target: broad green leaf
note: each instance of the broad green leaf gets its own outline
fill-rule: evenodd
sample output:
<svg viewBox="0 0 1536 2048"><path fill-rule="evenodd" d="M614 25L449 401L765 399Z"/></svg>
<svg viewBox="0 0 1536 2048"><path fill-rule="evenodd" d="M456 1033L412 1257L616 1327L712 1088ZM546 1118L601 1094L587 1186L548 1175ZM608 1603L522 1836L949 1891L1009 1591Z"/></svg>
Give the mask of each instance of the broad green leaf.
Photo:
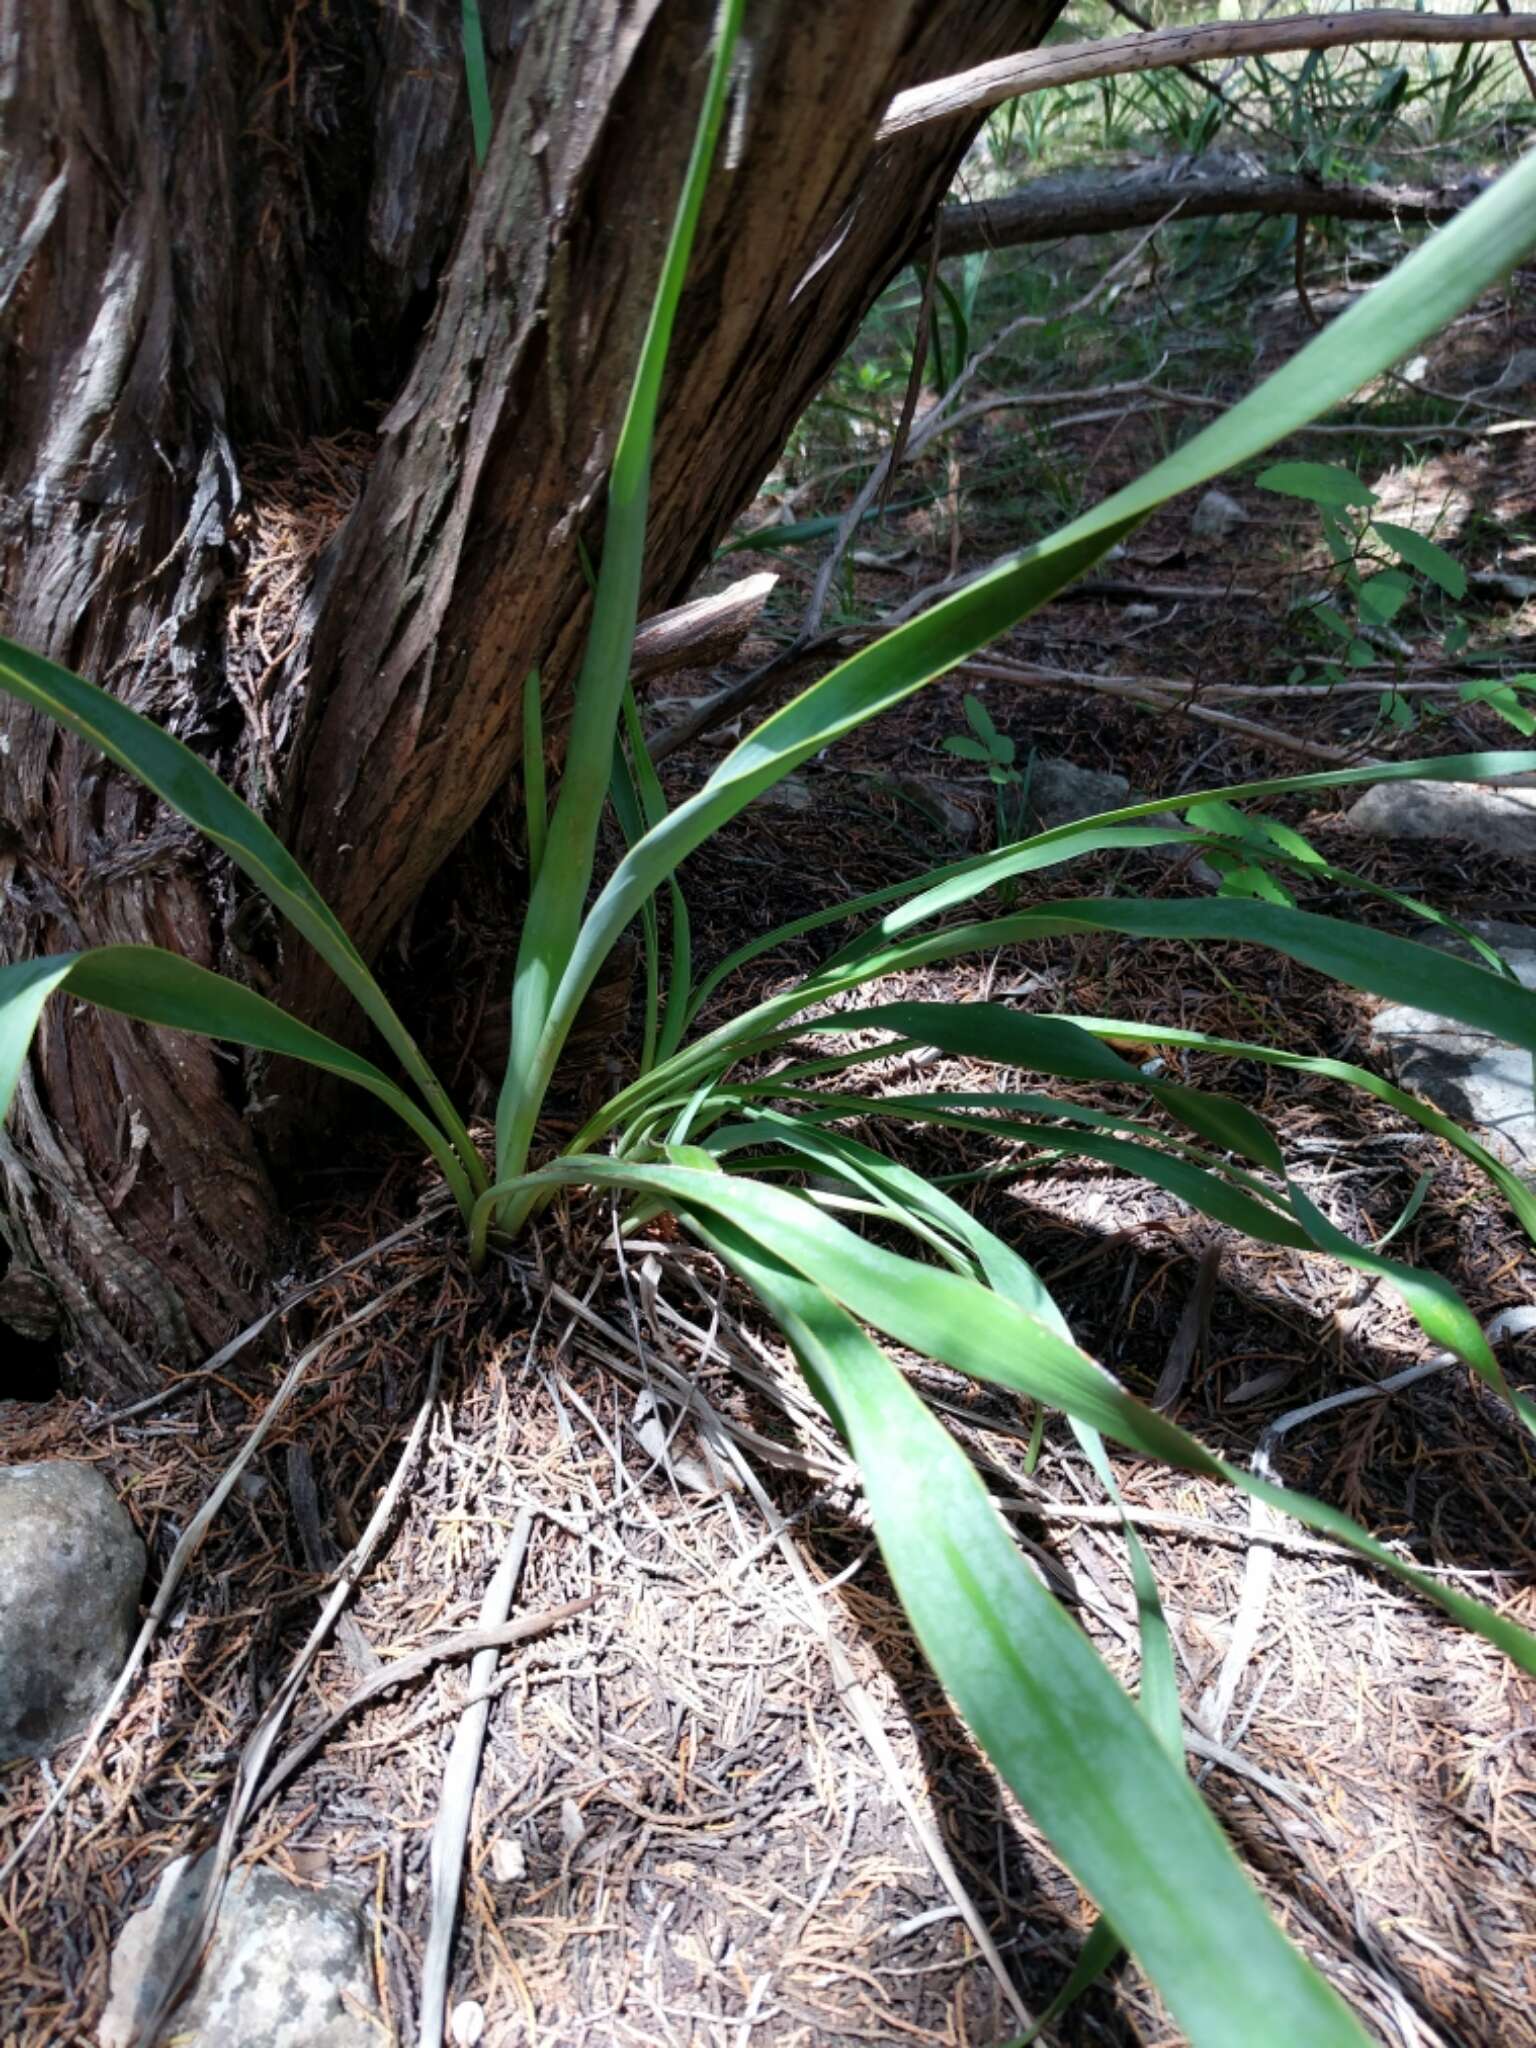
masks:
<svg viewBox="0 0 1536 2048"><path fill-rule="evenodd" d="M1396 617L1412 594L1412 587L1406 578L1390 569L1362 580L1357 591L1357 599L1362 611L1373 621L1384 624Z"/></svg>
<svg viewBox="0 0 1536 2048"><path fill-rule="evenodd" d="M828 1215L789 1191L721 1172L589 1157L561 1160L520 1179L518 1190L591 1184L656 1195L685 1217L724 1218L824 1290L857 1317L899 1343L971 1375L1046 1402L1132 1449L1190 1471L1220 1478L1348 1547L1398 1577L1505 1652L1519 1667L1536 1676L1536 1638L1511 1620L1395 1555L1343 1513L1218 1458L1179 1426L1144 1406L1080 1350L1012 1302L953 1271L921 1266L845 1229ZM476 1205L481 1223L511 1190L495 1189Z"/></svg>
<svg viewBox="0 0 1536 2048"><path fill-rule="evenodd" d="M1339 465L1297 460L1274 464L1263 470L1255 480L1260 488L1327 507L1352 507L1373 505L1377 495L1354 473Z"/></svg>
<svg viewBox="0 0 1536 2048"><path fill-rule="evenodd" d="M643 901L699 844L800 763L932 680L1049 600L1166 500L1244 462L1315 417L1438 329L1536 245L1536 153L1531 153L1239 405L1099 506L858 652L744 738L699 790L623 858L593 907L548 1003L544 1053L551 1061L608 951Z"/></svg>
<svg viewBox="0 0 1536 2048"><path fill-rule="evenodd" d="M477 1192L487 1184L483 1164L445 1092L342 927L309 878L268 827L184 744L85 679L13 642L0 638L0 690L34 707L106 754L172 807L204 837L224 851L318 952L363 1008L421 1090Z"/></svg>
<svg viewBox="0 0 1536 2048"><path fill-rule="evenodd" d="M395 1112L431 1150L466 1214L473 1198L468 1180L445 1138L415 1104L372 1063L293 1018L258 993L169 952L151 946L125 945L35 959L0 969L0 1122L8 1112L31 1039L48 995L66 990L81 1000L145 1023L230 1041L306 1062L360 1085Z"/></svg>
<svg viewBox="0 0 1536 2048"><path fill-rule="evenodd" d="M1483 679L1461 684L1458 694L1463 702L1485 702L1524 736L1536 732L1536 715L1521 699L1514 684L1527 679L1518 679L1507 683L1498 679Z"/></svg>
<svg viewBox="0 0 1536 2048"><path fill-rule="evenodd" d="M1295 898L1263 868L1237 860L1221 851L1204 856L1220 877L1219 894L1226 897L1254 898L1290 907L1295 907Z"/></svg>
<svg viewBox="0 0 1536 2048"><path fill-rule="evenodd" d="M1186 1775L1019 1553L968 1459L865 1333L827 1297L747 1233L715 1219L702 1234L763 1300L791 1343L813 1389L825 1389L863 1475L866 1498L885 1562L926 1655L970 1729L1080 1883L1099 1900L1197 2048L1296 2048L1361 2048L1365 2038L1330 1988L1280 1933Z"/></svg>
<svg viewBox="0 0 1536 2048"><path fill-rule="evenodd" d="M991 755L986 745L969 735L950 735L941 742L943 750L961 759L984 764L990 761Z"/></svg>
<svg viewBox="0 0 1536 2048"><path fill-rule="evenodd" d="M995 744L1000 736L987 707L981 698L973 693L967 693L963 700L963 710L969 724L991 754L996 751Z"/></svg>
<svg viewBox="0 0 1536 2048"><path fill-rule="evenodd" d="M1372 529L1402 561L1434 583L1449 596L1459 601L1467 595L1467 578L1463 566L1442 547L1411 529L1391 522L1373 519Z"/></svg>

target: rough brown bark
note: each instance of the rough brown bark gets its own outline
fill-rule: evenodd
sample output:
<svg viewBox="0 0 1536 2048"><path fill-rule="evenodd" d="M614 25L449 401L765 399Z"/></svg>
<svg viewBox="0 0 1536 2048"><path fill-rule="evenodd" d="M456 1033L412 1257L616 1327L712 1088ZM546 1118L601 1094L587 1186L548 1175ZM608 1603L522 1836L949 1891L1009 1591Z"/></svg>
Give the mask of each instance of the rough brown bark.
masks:
<svg viewBox="0 0 1536 2048"><path fill-rule="evenodd" d="M1209 156L1183 165L1152 164L1117 176L1089 170L1042 177L999 199L943 207L940 217L940 244L946 256L1153 225L1173 213L1180 221L1231 214L1332 218L1390 223L1439 223L1451 218L1482 190L1485 181L1475 176L1453 186L1427 188L1323 181L1295 173L1272 172L1229 156Z"/></svg>
<svg viewBox="0 0 1536 2048"><path fill-rule="evenodd" d="M0 0L0 581L7 630L109 686L196 746L287 831L369 953L377 950L514 764L521 675L542 660L557 720L585 609L576 538L600 545L601 483L703 81L708 0L482 0L498 119L488 165L471 173L455 0L300 9L272 0L150 10L114 0ZM755 0L750 58L679 326L658 454L648 608L674 600L758 480L874 294L925 231L971 125L963 117L876 153L873 134L896 91L998 54L1049 23L1054 0L891 0L879 7ZM260 1293L283 1239L251 1100L272 1084L226 1052L55 1004L0 1149L0 1219L13 1263L2 1294L36 1331L48 1296L100 1387L152 1384L161 1363L215 1341ZM187 832L84 748L8 704L0 715L0 956L144 938L237 973L346 1029L323 972L269 927Z"/></svg>

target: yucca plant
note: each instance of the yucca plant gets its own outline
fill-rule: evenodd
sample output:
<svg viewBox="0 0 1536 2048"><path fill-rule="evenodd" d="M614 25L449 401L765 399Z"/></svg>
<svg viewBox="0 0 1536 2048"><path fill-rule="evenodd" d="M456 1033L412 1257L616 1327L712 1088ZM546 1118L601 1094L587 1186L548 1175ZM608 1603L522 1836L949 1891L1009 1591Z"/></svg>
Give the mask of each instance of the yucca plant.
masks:
<svg viewBox="0 0 1536 2048"><path fill-rule="evenodd" d="M0 1111L9 1105L40 1011L55 991L151 1022L309 1061L372 1091L428 1146L457 1202L477 1263L562 1189L624 1197L636 1217L668 1210L759 1297L855 1455L889 1572L932 1665L989 1756L1104 1914L1065 1996L1128 1947L1198 2044L1328 2048L1366 2038L1339 1999L1273 1923L1184 1770L1171 1654L1144 1552L1125 1526L1144 1625L1140 1702L1133 1702L1022 1557L965 1455L870 1333L1064 1412L1111 1495L1115 1484L1101 1440L1234 1484L1350 1547L1536 1672L1536 1637L1402 1560L1342 1514L1230 1465L1131 1395L1083 1352L1029 1261L940 1189L847 1132L849 1120L897 1117L1088 1158L1147 1177L1216 1221L1270 1244L1323 1250L1394 1285L1422 1326L1536 1425L1454 1288L1343 1236L1294 1183L1269 1128L1242 1104L1138 1069L1113 1048L1135 1038L1263 1061L1352 1083L1456 1147L1484 1170L1536 1238L1536 1198L1455 1122L1368 1072L1338 1062L1111 1019L1019 1014L998 1005L881 1001L876 985L894 974L977 950L1082 932L1259 943L1361 990L1416 1001L1432 981L1435 1009L1536 1052L1536 1001L1486 957L1477 965L1280 901L1065 899L998 916L985 907L997 885L1104 851L1179 845L1349 883L1292 834L1248 831L1232 806L1249 797L1396 776L1481 780L1536 769L1536 754L1477 754L1262 782L1206 794L1203 822L1171 823L1159 802L1129 805L828 909L754 941L696 981L677 871L688 854L809 757L941 675L1049 599L1162 503L1290 434L1432 334L1536 244L1536 155L1525 161L1251 397L1107 502L856 654L744 738L688 800L669 809L647 754L627 678L643 564L649 456L668 338L719 127L744 0L724 0L701 119L614 462L592 619L556 800L546 816L537 677L524 689L531 890L511 993L512 1037L489 1163L338 921L270 830L187 748L82 678L14 644L0 644L0 687L98 745L222 849L320 953L361 1005L403 1070L401 1080L236 983L153 947L123 946L26 962L0 972ZM642 1068L557 1159L535 1156L541 1106L578 1008L613 945L638 918L649 955ZM1033 1075L1122 1091L1123 1109L1086 1109L1040 1090L885 1096L859 1085L859 1068L917 1043ZM811 974L710 1030L699 1021L736 971L772 947L840 922L854 930ZM588 905L603 807L612 800L629 848ZM853 1212L911 1237L910 1257L838 1219ZM670 955L663 1003L657 897L670 894ZM803 1041L852 1032L862 1046L809 1057Z"/></svg>

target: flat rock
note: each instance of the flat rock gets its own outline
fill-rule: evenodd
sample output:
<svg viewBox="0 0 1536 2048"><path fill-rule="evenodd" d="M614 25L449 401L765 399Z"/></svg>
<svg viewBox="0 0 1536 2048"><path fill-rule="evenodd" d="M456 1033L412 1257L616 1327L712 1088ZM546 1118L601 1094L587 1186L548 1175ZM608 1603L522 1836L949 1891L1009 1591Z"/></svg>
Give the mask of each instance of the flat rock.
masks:
<svg viewBox="0 0 1536 2048"><path fill-rule="evenodd" d="M1525 1177L1536 1179L1536 1107L1531 1054L1427 1010L1396 1004L1379 1012L1372 1026L1373 1042L1401 1084L1475 1129L1495 1155ZM1499 950L1525 987L1536 989L1536 928L1481 920L1469 927ZM1461 953L1467 950L1453 936L1436 934L1427 941Z"/></svg>
<svg viewBox="0 0 1536 2048"><path fill-rule="evenodd" d="M1081 767L1066 761L1037 756L1029 769L1027 803L1033 830L1048 830L1135 802L1127 778L1115 773Z"/></svg>
<svg viewBox="0 0 1536 2048"><path fill-rule="evenodd" d="M1456 839L1502 855L1536 855L1536 789L1503 785L1476 785L1429 781L1402 781L1376 784L1354 803L1347 814L1347 824L1374 837L1399 840Z"/></svg>
<svg viewBox="0 0 1536 2048"><path fill-rule="evenodd" d="M979 814L958 797L949 785L937 779L912 775L879 778L883 786L918 811L935 833L963 852L969 852L976 846L980 831Z"/></svg>
<svg viewBox="0 0 1536 2048"><path fill-rule="evenodd" d="M116 1680L134 1637L146 1560L145 1548L109 1482L95 1467L77 1462L53 1461L0 1467L0 1763L20 1757L46 1756L83 1731Z"/></svg>
<svg viewBox="0 0 1536 2048"><path fill-rule="evenodd" d="M306 1890L267 1870L236 1871L226 1890L203 1966L159 2041L183 2048L370 2048L382 2048L387 2036L378 2016L364 1923L356 1899L337 1888ZM151 1902L127 1921L112 1954L107 2008L97 2029L100 2048L126 2048L160 1991L171 1958L193 1918L208 1862L206 1856L193 1866L183 1856L165 1868Z"/></svg>
<svg viewBox="0 0 1536 2048"><path fill-rule="evenodd" d="M1248 520L1248 515L1241 503L1228 493L1216 487L1203 492L1191 516L1189 530L1192 536L1204 539L1223 539Z"/></svg>
<svg viewBox="0 0 1536 2048"><path fill-rule="evenodd" d="M1132 790L1126 778L1114 772L1083 768L1065 761L1036 756L1031 768L1028 789L1029 832L1043 831L1146 800ZM1192 861L1186 871L1186 879L1211 892L1220 887L1220 878L1204 859ZM1172 810L1153 814L1137 822L1143 825L1182 827L1186 821ZM1176 845L1167 850L1170 858L1182 858L1188 849Z"/></svg>

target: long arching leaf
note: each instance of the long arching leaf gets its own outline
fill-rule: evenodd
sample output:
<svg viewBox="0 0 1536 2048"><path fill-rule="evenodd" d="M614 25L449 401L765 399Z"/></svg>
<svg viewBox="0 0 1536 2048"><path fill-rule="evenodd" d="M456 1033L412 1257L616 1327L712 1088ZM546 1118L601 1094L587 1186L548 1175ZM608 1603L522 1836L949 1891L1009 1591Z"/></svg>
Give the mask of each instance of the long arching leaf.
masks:
<svg viewBox="0 0 1536 2048"><path fill-rule="evenodd" d="M861 650L757 728L728 755L703 786L625 856L595 903L550 1000L546 1030L557 1049L607 952L647 896L706 838L803 761L945 672L1052 598L1165 501L1247 460L1315 418L1439 329L1536 245L1536 152L1532 152L1247 398L1103 504Z"/></svg>
<svg viewBox="0 0 1536 2048"><path fill-rule="evenodd" d="M353 944L306 873L271 830L189 747L103 690L52 661L0 637L0 690L30 705L96 747L171 806L210 842L222 849L312 945L363 1008L420 1089L477 1190L485 1185L484 1167L446 1093Z"/></svg>
<svg viewBox="0 0 1536 2048"><path fill-rule="evenodd" d="M124 945L30 960L0 969L0 1122L8 1113L32 1037L49 995L66 990L78 998L145 1023L231 1041L314 1065L363 1087L400 1117L433 1153L462 1208L468 1212L474 1196L469 1180L445 1137L412 1100L369 1061L296 1020L256 992L167 951L150 946Z"/></svg>
<svg viewBox="0 0 1536 2048"><path fill-rule="evenodd" d="M983 1747L1079 1881L1102 1905L1197 2047L1362 2048L1365 2036L1326 1983L1280 1933L1188 1778L1018 1551L967 1457L863 1331L827 1296L750 1235L715 1217L700 1233L761 1297L787 1336L814 1388L825 1388L858 1462L882 1555L928 1659Z"/></svg>

